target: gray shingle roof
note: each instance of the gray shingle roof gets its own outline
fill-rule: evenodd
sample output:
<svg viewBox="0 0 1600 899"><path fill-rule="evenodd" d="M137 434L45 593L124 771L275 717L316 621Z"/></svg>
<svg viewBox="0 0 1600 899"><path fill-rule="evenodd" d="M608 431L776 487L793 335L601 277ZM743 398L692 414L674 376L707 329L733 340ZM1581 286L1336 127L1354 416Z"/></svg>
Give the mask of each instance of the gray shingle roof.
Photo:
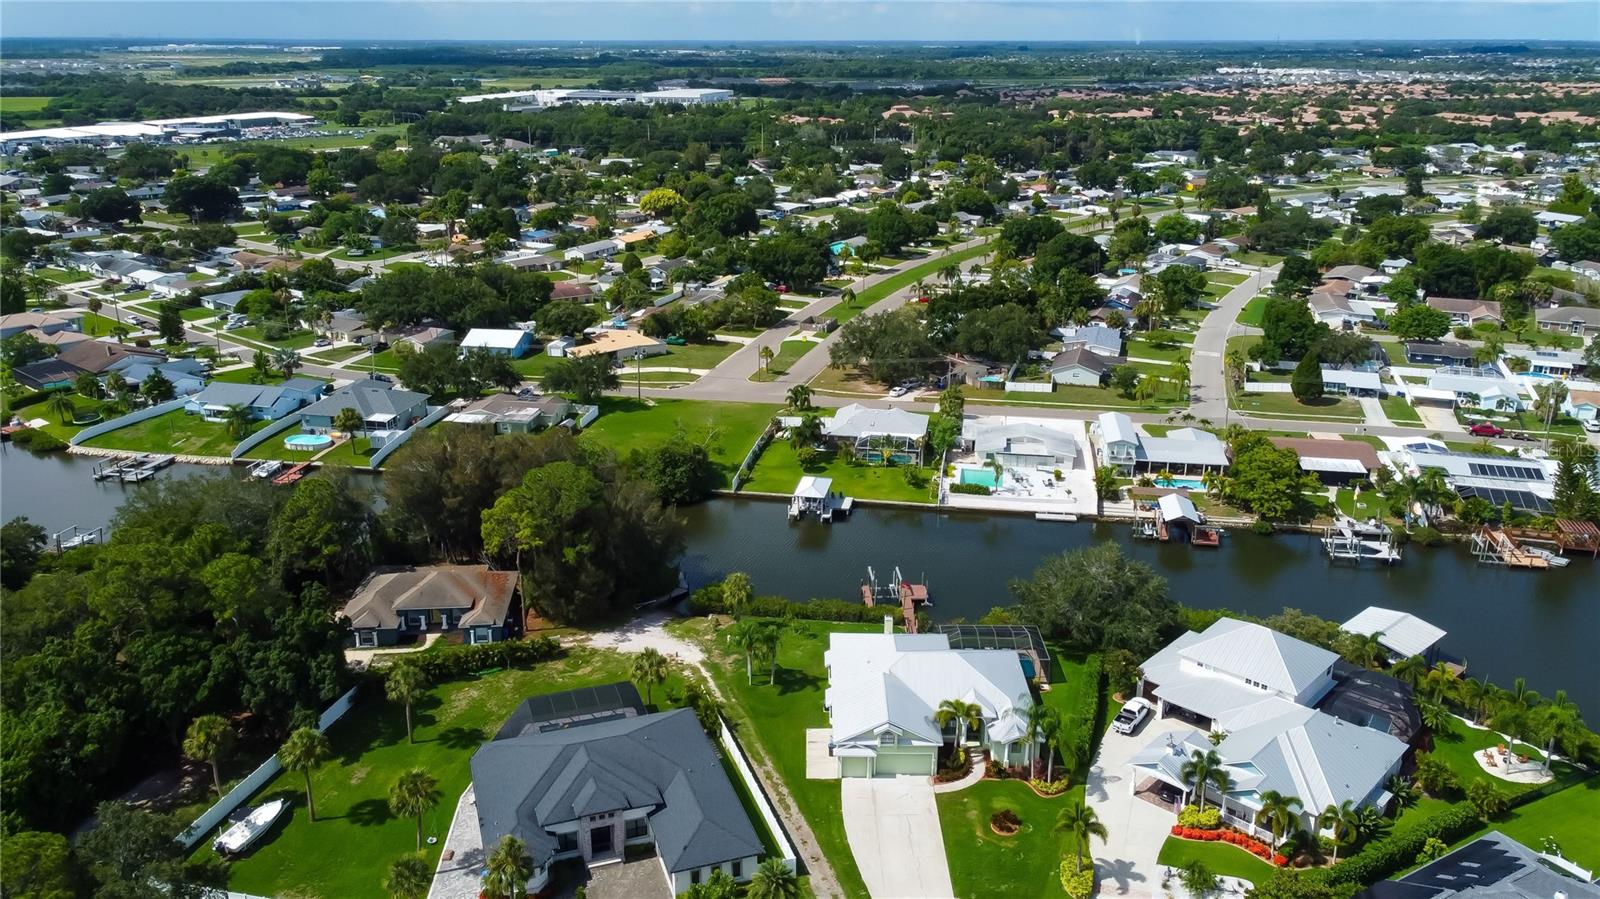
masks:
<svg viewBox="0 0 1600 899"><path fill-rule="evenodd" d="M335 417L343 408L355 408L365 419L385 414L397 415L426 402L426 395L400 389L393 389L388 383L380 381L359 381L339 389L332 394L302 410L305 415Z"/></svg>
<svg viewBox="0 0 1600 899"><path fill-rule="evenodd" d="M670 873L761 855L764 849L710 742L692 711L680 709L662 713L603 721L562 730L526 734L485 744L473 757L472 767L482 841L488 847L510 832L525 840L536 865L546 865L556 852L556 842L546 828L598 813L647 808L658 855Z"/></svg>

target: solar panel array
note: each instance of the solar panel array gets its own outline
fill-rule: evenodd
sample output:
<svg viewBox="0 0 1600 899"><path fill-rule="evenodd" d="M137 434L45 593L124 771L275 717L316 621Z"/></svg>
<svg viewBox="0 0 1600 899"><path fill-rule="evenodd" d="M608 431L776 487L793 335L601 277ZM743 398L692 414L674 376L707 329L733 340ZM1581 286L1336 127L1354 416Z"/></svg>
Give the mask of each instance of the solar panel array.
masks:
<svg viewBox="0 0 1600 899"><path fill-rule="evenodd" d="M1037 628L1025 625L946 624L937 626L937 632L945 634L952 649L1007 649L1019 651L1031 651L1047 669L1051 657Z"/></svg>
<svg viewBox="0 0 1600 899"><path fill-rule="evenodd" d="M1475 476L1512 480L1529 480L1544 481L1544 476L1542 468L1535 466L1527 466L1482 462L1471 462L1468 467L1471 474Z"/></svg>

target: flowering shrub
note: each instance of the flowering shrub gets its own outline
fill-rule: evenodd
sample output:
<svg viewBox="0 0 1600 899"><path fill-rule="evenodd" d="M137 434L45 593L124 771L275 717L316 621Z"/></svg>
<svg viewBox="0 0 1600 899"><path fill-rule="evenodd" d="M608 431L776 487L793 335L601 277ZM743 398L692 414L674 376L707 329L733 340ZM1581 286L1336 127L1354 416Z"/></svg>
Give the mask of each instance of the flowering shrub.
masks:
<svg viewBox="0 0 1600 899"><path fill-rule="evenodd" d="M1226 842L1237 846L1264 860L1280 866L1286 864L1287 860L1283 855L1274 853L1272 847L1266 843L1242 832L1232 829L1208 829L1196 827L1189 827L1180 824L1172 826L1170 833L1178 838L1209 842Z"/></svg>
<svg viewBox="0 0 1600 899"><path fill-rule="evenodd" d="M1038 778L1030 780L1032 787L1043 796L1055 796L1064 793L1070 786L1070 778L1062 777L1054 781L1048 781Z"/></svg>
<svg viewBox="0 0 1600 899"><path fill-rule="evenodd" d="M1094 871L1092 866L1086 866L1080 871L1074 871L1074 863L1072 859L1062 861L1059 870L1062 886L1069 899L1088 899L1094 889Z"/></svg>
<svg viewBox="0 0 1600 899"><path fill-rule="evenodd" d="M1210 830L1217 830L1221 825L1221 811L1213 806L1202 810L1193 804L1185 807L1178 813L1178 822L1180 826Z"/></svg>

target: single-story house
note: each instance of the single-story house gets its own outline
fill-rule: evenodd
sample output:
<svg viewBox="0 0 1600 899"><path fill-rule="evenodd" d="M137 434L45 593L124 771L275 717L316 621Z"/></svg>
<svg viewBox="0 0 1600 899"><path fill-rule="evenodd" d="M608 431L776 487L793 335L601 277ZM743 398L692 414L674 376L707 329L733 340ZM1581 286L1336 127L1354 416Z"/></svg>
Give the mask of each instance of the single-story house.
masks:
<svg viewBox="0 0 1600 899"><path fill-rule="evenodd" d="M235 290L205 295L200 298L201 306L225 313L234 313L237 309L238 304L251 290Z"/></svg>
<svg viewBox="0 0 1600 899"><path fill-rule="evenodd" d="M1103 381L1112 364L1107 358L1082 345L1058 353L1052 358L1049 365L1049 372L1052 382L1058 384L1070 384L1082 386L1099 386Z"/></svg>
<svg viewBox="0 0 1600 899"><path fill-rule="evenodd" d="M448 345L454 340L455 334L453 329L437 326L418 325L391 330L385 333L391 344L407 344L413 349L420 352L436 346Z"/></svg>
<svg viewBox="0 0 1600 899"><path fill-rule="evenodd" d="M570 280L556 281L552 287L551 300L568 300L586 302L593 296L594 291L592 283Z"/></svg>
<svg viewBox="0 0 1600 899"><path fill-rule="evenodd" d="M12 375L18 383L35 390L51 390L71 386L84 369L62 360L60 355L13 368Z"/></svg>
<svg viewBox="0 0 1600 899"><path fill-rule="evenodd" d="M1280 448L1293 450L1297 453L1301 470L1318 475L1325 485L1342 484L1367 480L1381 464L1375 448L1365 442L1304 438L1270 437L1271 442Z"/></svg>
<svg viewBox="0 0 1600 899"><path fill-rule="evenodd" d="M1080 347L1104 357L1114 358L1123 356L1123 341L1121 331L1101 324L1092 324L1081 326L1068 326L1057 329L1055 333L1061 337L1063 351Z"/></svg>
<svg viewBox="0 0 1600 899"><path fill-rule="evenodd" d="M1555 331L1586 337L1600 337L1600 307L1580 306L1559 306L1535 310L1535 317L1540 330Z"/></svg>
<svg viewBox="0 0 1600 899"><path fill-rule="evenodd" d="M1360 636L1376 636L1377 642L1384 648L1391 664L1416 655L1431 661L1438 644L1446 635L1446 631L1407 612L1377 607L1368 607L1340 626L1343 631Z"/></svg>
<svg viewBox="0 0 1600 899"><path fill-rule="evenodd" d="M1475 349L1471 346L1459 343L1426 341L1409 341L1404 344L1406 361L1417 364L1462 366L1475 364Z"/></svg>
<svg viewBox="0 0 1600 899"><path fill-rule="evenodd" d="M460 347L463 352L475 349L484 349L513 358L522 358L533 348L534 337L531 332L518 329L502 329L474 328L469 330L461 342Z"/></svg>
<svg viewBox="0 0 1600 899"><path fill-rule="evenodd" d="M313 433L327 433L334 430L334 421L342 410L349 408L357 410L362 417L364 429L372 436L372 432L396 432L404 430L428 414L426 395L392 387L391 383L374 380L364 380L347 385L300 411L302 431Z"/></svg>
<svg viewBox="0 0 1600 899"><path fill-rule="evenodd" d="M1565 414L1580 421L1591 421L1600 420L1600 391L1588 390L1570 390L1566 399L1562 404L1561 411Z"/></svg>
<svg viewBox="0 0 1600 899"><path fill-rule="evenodd" d="M993 459L1010 468L1031 469L1064 469L1072 467L1080 452L1077 441L1068 433L1041 423L1021 422L996 423L993 419L974 417L964 423L964 439L971 442L973 452L981 458Z"/></svg>
<svg viewBox="0 0 1600 899"><path fill-rule="evenodd" d="M557 394L548 394L527 398L505 393L497 393L473 401L444 420L454 423L492 425L498 434L535 432L558 424L581 414L584 408Z"/></svg>
<svg viewBox="0 0 1600 899"><path fill-rule="evenodd" d="M1335 328L1350 328L1360 324L1371 324L1376 322L1377 316L1370 304L1360 299L1353 299L1339 292L1328 292L1314 291L1307 300L1314 316L1321 322Z"/></svg>
<svg viewBox="0 0 1600 899"><path fill-rule="evenodd" d="M1463 299L1443 297L1430 297L1425 301L1429 307L1448 313L1452 326L1471 326L1481 322L1491 322L1497 325L1504 323L1500 302L1477 299Z"/></svg>
<svg viewBox="0 0 1600 899"><path fill-rule="evenodd" d="M158 363L166 361L166 355L159 350L101 340L76 342L59 352L55 359L81 369L99 374L113 369L118 363L133 357L133 361Z"/></svg>
<svg viewBox="0 0 1600 899"><path fill-rule="evenodd" d="M1529 365L1528 372L1537 375L1547 375L1564 379L1572 377L1578 368L1584 368L1584 357L1582 353L1573 351L1545 349L1541 348L1526 353L1520 352L1509 352L1508 356L1519 356L1527 360Z"/></svg>
<svg viewBox="0 0 1600 899"><path fill-rule="evenodd" d="M1341 280L1353 284L1358 284L1364 279L1378 273L1373 269L1364 266L1351 264L1336 266L1328 270L1323 276L1323 281Z"/></svg>
<svg viewBox="0 0 1600 899"><path fill-rule="evenodd" d="M622 244L615 240L605 239L571 247L564 252L564 259L571 261L587 261L599 258L609 258L621 250Z"/></svg>
<svg viewBox="0 0 1600 899"><path fill-rule="evenodd" d="M326 322L310 322L313 329L323 336L334 341L355 343L364 345L377 340L377 332L368 325L364 314L354 309L335 311Z"/></svg>
<svg viewBox="0 0 1600 899"><path fill-rule="evenodd" d="M184 406L186 413L202 415L207 421L223 421L231 406L242 406L257 420L277 420L305 406L315 402L321 397L324 386L322 382L306 378L291 378L278 385L255 385L213 381L188 399Z"/></svg>
<svg viewBox="0 0 1600 899"><path fill-rule="evenodd" d="M1356 899L1553 899L1600 899L1600 885L1576 878L1573 872L1555 865L1571 866L1571 862L1531 849L1495 829L1394 880L1380 881L1356 894Z"/></svg>
<svg viewBox="0 0 1600 899"><path fill-rule="evenodd" d="M1007 764L1029 764L1037 754L1027 737L1027 721L1033 698L1017 651L1000 649L952 650L946 633L896 634L887 618L884 633L832 633L823 659L830 679L823 700L830 722L829 751L838 760L841 777L863 777L936 774L938 752L944 744L964 738L966 744L987 751L992 759ZM974 704L980 708L981 726L967 733L954 722L942 727L934 718L941 703L953 699Z"/></svg>
<svg viewBox="0 0 1600 899"><path fill-rule="evenodd" d="M824 437L836 445L848 443L859 452L875 451L877 441L887 440L894 451L919 450L927 431L930 416L896 408L875 408L856 403L837 408L832 416L823 419L821 423Z"/></svg>
<svg viewBox="0 0 1600 899"><path fill-rule="evenodd" d="M49 335L65 332L82 333L82 310L60 310L46 313L20 312L0 316L0 340L23 332L32 331L36 339Z"/></svg>
<svg viewBox="0 0 1600 899"><path fill-rule="evenodd" d="M494 571L483 565L436 565L428 566L374 569L343 608L339 616L351 623L355 647L395 646L402 636L423 634L432 631L462 630L466 644L490 643L504 640L514 628L514 600L520 578L517 571Z"/></svg>
<svg viewBox="0 0 1600 899"><path fill-rule="evenodd" d="M1137 436L1136 455L1132 470L1148 472L1168 471L1179 475L1202 474L1213 471L1225 471L1229 464L1226 445L1214 433L1194 428L1178 428L1161 437Z"/></svg>
<svg viewBox="0 0 1600 899"><path fill-rule="evenodd" d="M200 361L190 358L174 360L169 362L154 362L128 357L102 374L102 382L113 372L120 373L128 384L136 388L142 386L146 379L158 373L172 384L175 396L179 397L192 395L202 390L207 384L207 370Z"/></svg>
<svg viewBox="0 0 1600 899"><path fill-rule="evenodd" d="M1383 382L1379 373L1375 371L1342 368L1323 364L1320 368L1325 392L1332 394L1371 397L1381 396L1384 392Z"/></svg>
<svg viewBox="0 0 1600 899"><path fill-rule="evenodd" d="M566 356L580 358L593 355L610 355L618 364L633 360L638 353L647 357L667 354L670 348L663 342L631 329L607 329L592 335L588 342L571 346L564 351Z"/></svg>
<svg viewBox="0 0 1600 899"><path fill-rule="evenodd" d="M569 858L590 865L622 860L628 848L652 846L670 894L681 895L719 870L741 884L752 879L764 849L716 749L690 708L648 714L632 684L620 683L531 698L471 760L479 835L483 846L492 847L509 834L526 845L533 872L525 887L530 895L550 892L552 864Z"/></svg>

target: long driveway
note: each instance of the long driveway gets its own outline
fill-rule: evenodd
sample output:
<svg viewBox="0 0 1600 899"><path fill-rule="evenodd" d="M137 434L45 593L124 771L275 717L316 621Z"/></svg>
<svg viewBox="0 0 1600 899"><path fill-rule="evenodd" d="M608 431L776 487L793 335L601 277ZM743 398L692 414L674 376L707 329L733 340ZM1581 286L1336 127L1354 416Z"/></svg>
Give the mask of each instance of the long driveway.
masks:
<svg viewBox="0 0 1600 899"><path fill-rule="evenodd" d="M1131 737L1108 730L1104 736L1086 784L1086 804L1093 809L1108 831L1108 840L1091 846L1100 882L1100 896L1148 897L1160 895L1161 867L1157 861L1161 847L1176 820L1175 814L1134 795L1130 759L1138 751L1165 732L1192 729L1178 720L1150 720Z"/></svg>
<svg viewBox="0 0 1600 899"><path fill-rule="evenodd" d="M921 776L855 777L841 779L842 812L847 840L872 899L946 899L954 896L933 789L929 778Z"/></svg>

